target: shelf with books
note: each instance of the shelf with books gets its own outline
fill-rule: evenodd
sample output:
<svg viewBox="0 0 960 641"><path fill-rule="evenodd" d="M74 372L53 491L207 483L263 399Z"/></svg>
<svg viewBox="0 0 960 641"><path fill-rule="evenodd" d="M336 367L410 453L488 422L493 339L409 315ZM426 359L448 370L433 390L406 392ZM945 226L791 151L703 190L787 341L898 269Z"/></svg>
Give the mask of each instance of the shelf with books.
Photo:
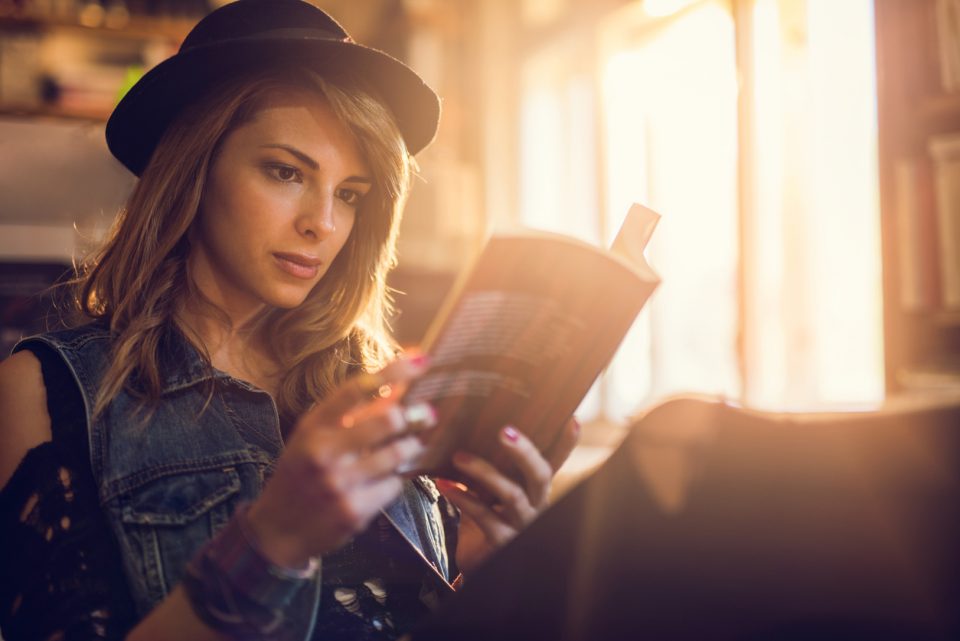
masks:
<svg viewBox="0 0 960 641"><path fill-rule="evenodd" d="M27 118L38 117L105 121L123 90L145 71L176 50L196 19L181 15L125 15L111 18L109 13L92 17L75 12L70 14L43 17L33 14L0 16L0 115Z"/></svg>
<svg viewBox="0 0 960 641"><path fill-rule="evenodd" d="M876 0L879 152L884 280L884 337L888 392L960 386L960 40L952 25L941 24L949 9L960 8L960 0Z"/></svg>
<svg viewBox="0 0 960 641"><path fill-rule="evenodd" d="M59 18L52 19L29 17L0 17L0 32L32 32L36 33L67 32L80 34L93 38L116 38L142 40L163 38L180 43L200 17L172 17L128 16L114 22L105 20L86 24L78 20Z"/></svg>
<svg viewBox="0 0 960 641"><path fill-rule="evenodd" d="M922 98L916 105L917 117L916 121L919 134L933 135L956 131L960 130L960 93L939 93Z"/></svg>
<svg viewBox="0 0 960 641"><path fill-rule="evenodd" d="M111 110L99 108L65 107L54 105L32 104L0 103L0 118L43 118L98 122L105 122L109 116Z"/></svg>

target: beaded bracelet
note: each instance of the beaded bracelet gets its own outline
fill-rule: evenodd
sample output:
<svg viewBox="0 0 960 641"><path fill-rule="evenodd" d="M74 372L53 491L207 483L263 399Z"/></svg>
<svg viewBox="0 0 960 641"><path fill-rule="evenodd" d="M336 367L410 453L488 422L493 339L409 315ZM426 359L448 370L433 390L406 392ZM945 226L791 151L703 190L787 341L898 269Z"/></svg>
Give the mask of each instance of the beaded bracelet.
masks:
<svg viewBox="0 0 960 641"><path fill-rule="evenodd" d="M261 551L246 521L246 506L242 506L224 528L210 541L202 547L187 566L183 579L183 585L194 612L209 626L234 638L245 639L279 638L289 623L286 611L292 600L304 587L314 584L320 568L319 558L312 559L307 568L300 570L283 568L271 562Z"/></svg>

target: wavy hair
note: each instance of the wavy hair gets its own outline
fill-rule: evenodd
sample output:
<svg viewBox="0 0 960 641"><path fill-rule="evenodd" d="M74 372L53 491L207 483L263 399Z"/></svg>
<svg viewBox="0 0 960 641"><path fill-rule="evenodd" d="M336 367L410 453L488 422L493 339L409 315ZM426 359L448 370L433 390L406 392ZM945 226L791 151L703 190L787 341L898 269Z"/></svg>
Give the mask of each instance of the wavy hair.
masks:
<svg viewBox="0 0 960 641"><path fill-rule="evenodd" d="M73 326L99 319L108 322L113 340L112 360L102 381L93 414L98 415L125 388L148 406L156 404L162 391L161 350L165 334L178 326L175 316L181 302L200 295L186 271L190 248L189 231L196 218L209 172L221 144L233 130L252 119L272 92L290 88L311 90L327 103L352 133L373 175L373 186L361 203L350 236L327 272L301 305L292 309L267 308L255 321L254 330L274 355L283 372L276 400L281 416L291 420L345 379L350 371L380 366L396 351L386 323L391 307L385 276L396 263L396 238L414 164L391 113L359 79L294 68L281 73L269 69L224 81L185 109L165 131L140 179L114 223L102 248L83 263L75 281ZM209 354L198 344L206 364L210 366Z"/></svg>

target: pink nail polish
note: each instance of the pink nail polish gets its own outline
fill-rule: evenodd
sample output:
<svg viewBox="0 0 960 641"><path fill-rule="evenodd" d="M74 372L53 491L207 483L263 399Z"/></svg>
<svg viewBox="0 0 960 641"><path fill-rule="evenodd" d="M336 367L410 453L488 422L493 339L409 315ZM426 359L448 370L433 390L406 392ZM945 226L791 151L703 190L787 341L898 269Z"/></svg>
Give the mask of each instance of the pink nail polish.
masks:
<svg viewBox="0 0 960 641"><path fill-rule="evenodd" d="M510 442L515 443L519 440L519 432L512 426L506 426L502 431L505 438L509 440Z"/></svg>
<svg viewBox="0 0 960 641"><path fill-rule="evenodd" d="M419 354L410 358L410 363L418 367L425 367L429 365L430 361L429 355L425 354Z"/></svg>

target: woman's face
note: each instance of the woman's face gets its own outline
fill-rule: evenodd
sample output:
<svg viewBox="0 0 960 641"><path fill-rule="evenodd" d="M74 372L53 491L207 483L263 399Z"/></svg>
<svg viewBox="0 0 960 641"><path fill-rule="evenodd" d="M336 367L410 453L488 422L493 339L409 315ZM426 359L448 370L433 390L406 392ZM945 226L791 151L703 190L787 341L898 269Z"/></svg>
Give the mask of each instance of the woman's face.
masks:
<svg viewBox="0 0 960 641"><path fill-rule="evenodd" d="M273 94L254 118L227 135L211 168L191 238L192 248L189 262L191 274L201 291L236 320L267 306L290 308L300 305L324 275L347 240L353 226L359 202L370 189L372 177L348 128L340 122L323 99L309 92L292 90Z"/></svg>

